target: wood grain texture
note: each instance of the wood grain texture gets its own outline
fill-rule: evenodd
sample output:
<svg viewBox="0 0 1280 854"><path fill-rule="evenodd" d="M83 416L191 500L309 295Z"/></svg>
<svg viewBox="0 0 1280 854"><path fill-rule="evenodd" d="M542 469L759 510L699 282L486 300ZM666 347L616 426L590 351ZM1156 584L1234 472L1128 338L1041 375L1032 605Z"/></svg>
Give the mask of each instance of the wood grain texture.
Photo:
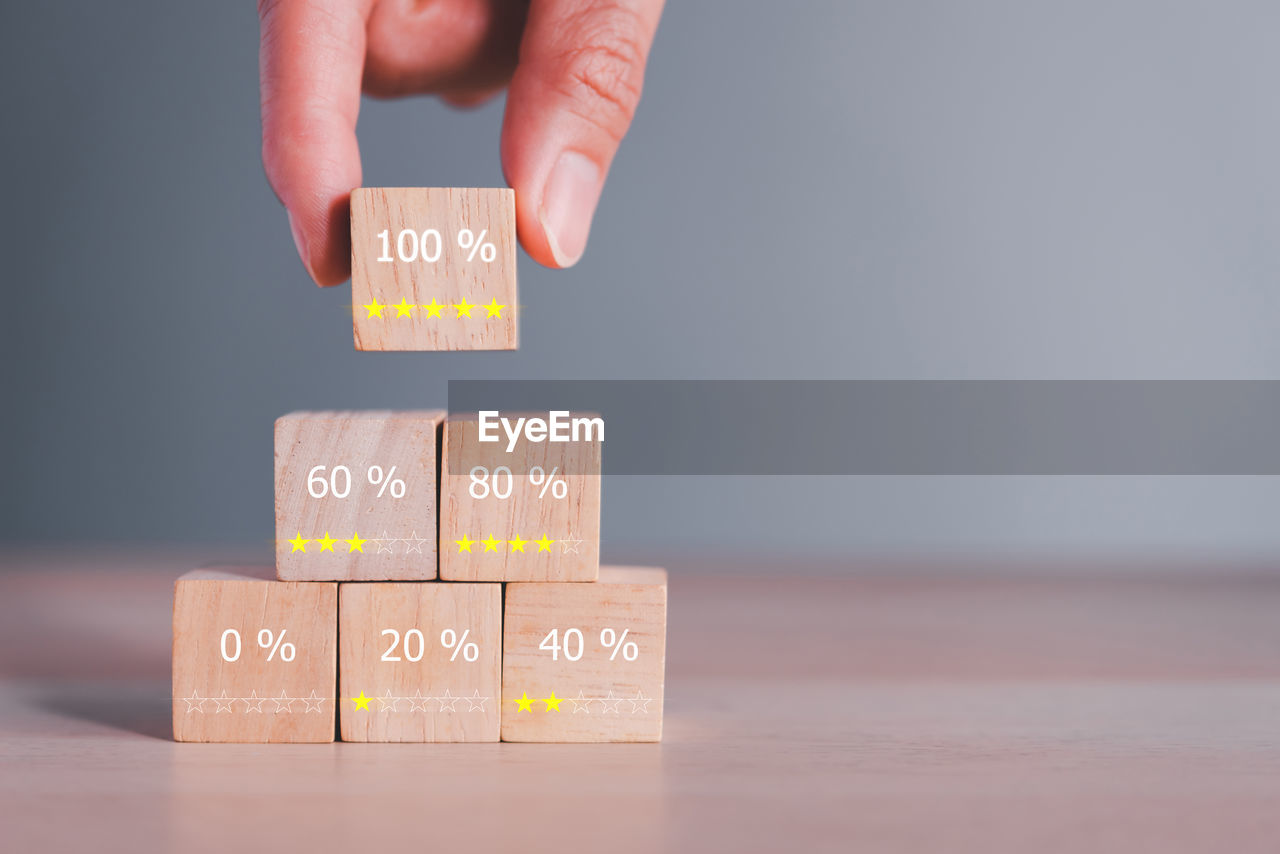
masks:
<svg viewBox="0 0 1280 854"><path fill-rule="evenodd" d="M436 551L438 444L443 411L296 412L279 418L275 426L275 498L277 575L283 580L429 580L437 577ZM319 499L312 496L309 480L316 465L326 468L316 476L337 478L336 487L346 493L346 476L333 472L336 466L346 466L350 473L349 494L339 499L329 492ZM404 480L404 497L393 497L390 479ZM371 482L371 466L380 467L381 483Z"/></svg>
<svg viewBox="0 0 1280 854"><path fill-rule="evenodd" d="M518 344L517 248L514 191L504 188L358 188L351 195L353 337L358 350L515 350ZM407 229L418 235L435 228L442 244L438 260L430 262L419 255L413 262L400 260L397 235ZM497 257L485 263L478 250L461 247L458 236L463 229L470 230L473 239L493 244ZM384 244L379 232L388 231L389 256L383 256ZM434 237L427 238L434 254ZM391 307L404 302L401 311ZM405 252L413 253L408 240Z"/></svg>
<svg viewBox="0 0 1280 854"><path fill-rule="evenodd" d="M502 592L500 584L362 583L340 585L339 729L343 741L422 742L495 742L499 740L502 625ZM475 661L467 661L466 644L476 644ZM452 632L451 648L445 646L441 633Z"/></svg>
<svg viewBox="0 0 1280 854"><path fill-rule="evenodd" d="M174 569L211 558L208 548L120 547L0 548L0 819L6 851L163 851L417 850L428 833L432 851L518 851L564 844L610 852L703 851L903 852L1197 854L1229 848L1232 854L1274 854L1280 833L1280 619L1280 573L1275 564L1184 558L1136 562L980 560L778 562L709 556L682 564L672 583L663 742L659 745L443 744L198 745L171 742L170 651Z"/></svg>
<svg viewBox="0 0 1280 854"><path fill-rule="evenodd" d="M509 454L505 437L498 443L480 443L476 413L451 414L444 424L442 448L439 576L446 581L528 581L595 582L599 571L602 443L596 440L563 443L531 442L522 438ZM473 498L471 471L478 465L492 472L501 466L511 470L511 495L501 500L491 493L483 499ZM553 477L565 481L567 492L564 498L555 498L546 482ZM534 467L542 470L543 483L537 483L528 476Z"/></svg>
<svg viewBox="0 0 1280 854"><path fill-rule="evenodd" d="M667 609L667 571L658 568L602 567L597 584L513 583L507 585L504 618L502 740L522 742L654 742L662 739ZM558 630L557 643L566 644L569 629L578 629L583 637L580 658L576 644L568 653L563 647L554 660L551 652L541 648L552 629ZM627 661L626 643L636 643L634 661ZM612 643L601 635L607 630L612 632Z"/></svg>
<svg viewBox="0 0 1280 854"><path fill-rule="evenodd" d="M173 735L176 741L213 742L330 742L334 738L337 620L337 584L274 581L271 567L196 570L181 577L174 586L172 662L172 701ZM226 638L226 660L222 641L228 628L239 634ZM271 638L259 638L264 629Z"/></svg>

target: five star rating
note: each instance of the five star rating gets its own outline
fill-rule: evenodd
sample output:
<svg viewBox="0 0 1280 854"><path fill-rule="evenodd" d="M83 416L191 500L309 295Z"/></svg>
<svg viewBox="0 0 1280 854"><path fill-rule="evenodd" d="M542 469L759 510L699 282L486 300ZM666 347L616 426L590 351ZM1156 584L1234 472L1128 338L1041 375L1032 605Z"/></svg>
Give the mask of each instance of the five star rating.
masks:
<svg viewBox="0 0 1280 854"><path fill-rule="evenodd" d="M360 306L366 313L365 319L375 319L393 320L402 318L409 319L451 318L456 319L502 319L502 312L508 305L498 303L495 297L488 304L470 303L464 298L460 303L442 304L433 299L429 304L410 304L403 297L398 303L382 304L376 298L371 302Z"/></svg>
<svg viewBox="0 0 1280 854"><path fill-rule="evenodd" d="M308 696L291 696L284 689L277 695L268 694L260 697L254 689L248 697L228 696L226 689L218 697L202 697L198 691L193 690L189 696L181 698L186 704L186 713L252 713L277 714L290 713L323 712L323 704L331 698L319 697L313 689Z"/></svg>
<svg viewBox="0 0 1280 854"><path fill-rule="evenodd" d="M405 537L393 537L384 530L380 536L365 538L355 531L350 538L334 537L327 530L322 537L304 537L300 531L294 538L281 542L280 547L290 553L317 554L327 552L338 554L362 553L367 554L426 554L425 548L433 545L433 540L419 536L416 530Z"/></svg>
<svg viewBox="0 0 1280 854"><path fill-rule="evenodd" d="M497 538L491 534L481 539L474 539L466 535L454 541L458 553L468 553L535 554L539 553L566 554L579 554L585 540L571 536L557 540L544 533L536 539L525 539L518 535L508 539Z"/></svg>
<svg viewBox="0 0 1280 854"><path fill-rule="evenodd" d="M481 696L477 689L470 695L454 695L450 689L446 689L442 695L423 695L420 689L411 696L403 696L395 695L388 689L384 694L372 697L366 696L362 690L358 696L346 698L352 704L353 710L367 710L371 712L485 712L487 703L491 701L491 697Z"/></svg>
<svg viewBox="0 0 1280 854"><path fill-rule="evenodd" d="M514 704L516 713L527 712L565 712L591 714L594 706L595 713L604 714L649 714L648 706L656 698L646 697L638 689L634 697L616 696L611 689L605 697L587 697L583 691L579 691L576 697L557 697L553 690L546 698L531 698L523 691L521 697L506 702Z"/></svg>

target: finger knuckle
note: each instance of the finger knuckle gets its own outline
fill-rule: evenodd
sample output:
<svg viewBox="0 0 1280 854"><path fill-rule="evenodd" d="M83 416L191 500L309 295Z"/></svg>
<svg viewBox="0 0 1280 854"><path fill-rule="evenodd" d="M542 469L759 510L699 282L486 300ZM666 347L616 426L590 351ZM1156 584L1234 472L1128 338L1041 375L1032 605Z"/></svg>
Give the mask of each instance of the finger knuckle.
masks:
<svg viewBox="0 0 1280 854"><path fill-rule="evenodd" d="M553 76L562 92L572 101L583 116L598 124L612 135L621 137L635 113L641 97L646 52L633 14L619 9L609 13L592 16L592 21L581 24L585 29L574 48L563 51L553 57Z"/></svg>

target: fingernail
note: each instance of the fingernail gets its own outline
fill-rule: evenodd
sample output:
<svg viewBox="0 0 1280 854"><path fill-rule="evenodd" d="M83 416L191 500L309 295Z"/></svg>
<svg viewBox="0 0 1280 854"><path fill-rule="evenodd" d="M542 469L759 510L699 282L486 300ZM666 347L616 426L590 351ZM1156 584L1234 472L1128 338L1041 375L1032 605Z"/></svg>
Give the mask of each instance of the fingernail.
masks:
<svg viewBox="0 0 1280 854"><path fill-rule="evenodd" d="M602 176L596 164L580 153L569 151L560 155L544 188L539 218L555 261L561 267L572 266L580 259L585 250L592 218L601 192Z"/></svg>
<svg viewBox="0 0 1280 854"><path fill-rule="evenodd" d="M290 228L298 254L308 273L314 281L315 276L311 266L306 240L302 231L292 212L288 210L288 217Z"/></svg>

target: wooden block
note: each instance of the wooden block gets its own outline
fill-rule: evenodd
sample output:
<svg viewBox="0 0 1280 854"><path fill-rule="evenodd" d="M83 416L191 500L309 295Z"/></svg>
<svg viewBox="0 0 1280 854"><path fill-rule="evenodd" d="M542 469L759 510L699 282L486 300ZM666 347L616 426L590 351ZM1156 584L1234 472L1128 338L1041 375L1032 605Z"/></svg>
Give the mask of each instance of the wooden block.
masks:
<svg viewBox="0 0 1280 854"><path fill-rule="evenodd" d="M522 430L511 451L505 429L497 429L498 442L481 442L478 413L451 415L446 419L442 448L440 543L440 578L461 581L595 581L599 571L602 429L589 435L586 425L578 433L579 441L530 441ZM539 417L549 422L553 414L501 413L503 418ZM569 419L594 419L593 415L562 413Z"/></svg>
<svg viewBox="0 0 1280 854"><path fill-rule="evenodd" d="M516 583L507 584L504 621L502 740L524 742L652 742L661 741L665 661L667 582L665 569L602 566L598 584Z"/></svg>
<svg viewBox="0 0 1280 854"><path fill-rule="evenodd" d="M500 584L393 583L341 584L339 696L341 738L345 741L412 742L497 742L500 730L502 593Z"/></svg>
<svg viewBox="0 0 1280 854"><path fill-rule="evenodd" d="M358 188L351 193L352 289L355 346L357 350L515 350L518 342L516 265L517 249L514 193L511 189L445 188Z"/></svg>
<svg viewBox="0 0 1280 854"><path fill-rule="evenodd" d="M275 429L276 563L280 580L430 580L437 576L437 450L443 411L297 412L277 419Z"/></svg>
<svg viewBox="0 0 1280 854"><path fill-rule="evenodd" d="M277 582L270 567L201 569L183 575L175 584L173 623L173 733L176 741L203 742L330 742L334 740L338 592L336 583Z"/></svg>

